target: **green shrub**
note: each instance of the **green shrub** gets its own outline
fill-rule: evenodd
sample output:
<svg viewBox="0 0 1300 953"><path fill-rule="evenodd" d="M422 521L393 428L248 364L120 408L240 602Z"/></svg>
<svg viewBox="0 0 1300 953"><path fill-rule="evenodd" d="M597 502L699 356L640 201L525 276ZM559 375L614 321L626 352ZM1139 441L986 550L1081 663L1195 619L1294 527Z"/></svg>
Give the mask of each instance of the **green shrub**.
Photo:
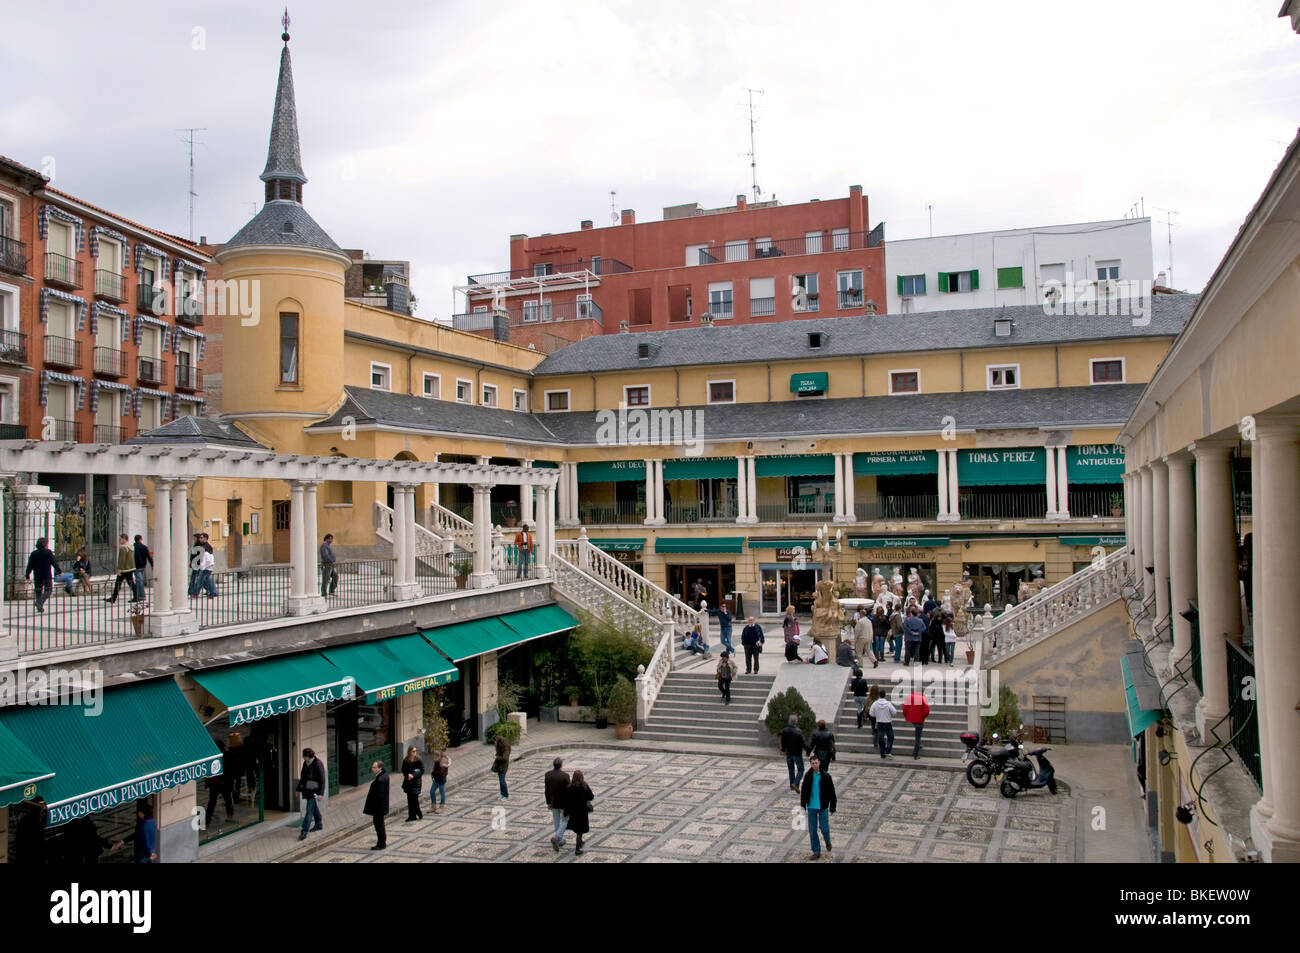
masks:
<svg viewBox="0 0 1300 953"><path fill-rule="evenodd" d="M798 727L809 737L816 727L816 717L810 706L797 689L792 687L774 696L769 703L765 725L773 736L779 735L780 731L789 724L789 716L794 715L798 717Z"/></svg>
<svg viewBox="0 0 1300 953"><path fill-rule="evenodd" d="M485 741L490 744L495 742L497 736L502 734L512 747L518 744L522 730L519 724L513 721L500 721L488 727L485 732Z"/></svg>
<svg viewBox="0 0 1300 953"><path fill-rule="evenodd" d="M1016 693L1006 686L1001 686L999 693L999 708L996 714L983 718L985 738L989 738L996 731L1000 737L1005 737L1009 731L1014 732L1018 730L1021 720Z"/></svg>
<svg viewBox="0 0 1300 953"><path fill-rule="evenodd" d="M511 713L519 710L524 697L524 689L516 683L510 675L498 679L497 699L496 708L499 721L504 722Z"/></svg>
<svg viewBox="0 0 1300 953"><path fill-rule="evenodd" d="M423 696L423 715L425 750L432 753L442 752L447 749L449 742L449 727L441 712L443 689L440 687L432 691L426 691Z"/></svg>
<svg viewBox="0 0 1300 953"><path fill-rule="evenodd" d="M635 687L628 679L620 675L610 692L608 704L609 717L616 724L631 724L635 721L637 706Z"/></svg>
<svg viewBox="0 0 1300 953"><path fill-rule="evenodd" d="M638 666L647 664L654 653L648 631L625 627L616 622L611 613L606 612L598 616L579 612L580 625L571 636L569 644L569 658L582 683L584 698L592 700L598 709L605 706L611 688L620 676L630 680L635 678Z"/></svg>

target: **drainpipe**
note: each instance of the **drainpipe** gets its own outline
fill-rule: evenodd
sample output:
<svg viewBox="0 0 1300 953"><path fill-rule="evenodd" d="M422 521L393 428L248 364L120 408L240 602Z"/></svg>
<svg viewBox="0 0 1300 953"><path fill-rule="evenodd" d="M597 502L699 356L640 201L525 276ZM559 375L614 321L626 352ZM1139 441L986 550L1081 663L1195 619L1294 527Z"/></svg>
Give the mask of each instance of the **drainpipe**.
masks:
<svg viewBox="0 0 1300 953"><path fill-rule="evenodd" d="M766 362L765 365L767 377L767 401L770 403L772 399L771 376L771 369L770 362Z"/></svg>
<svg viewBox="0 0 1300 953"><path fill-rule="evenodd" d="M593 411L597 410L597 384L595 375L591 375L592 387L592 395Z"/></svg>
<svg viewBox="0 0 1300 953"><path fill-rule="evenodd" d="M860 357L861 373L861 393L864 398L867 396L866 382L865 377L865 357Z"/></svg>
<svg viewBox="0 0 1300 953"><path fill-rule="evenodd" d="M680 373L678 368L674 366L675 382L675 398L674 407L680 407Z"/></svg>

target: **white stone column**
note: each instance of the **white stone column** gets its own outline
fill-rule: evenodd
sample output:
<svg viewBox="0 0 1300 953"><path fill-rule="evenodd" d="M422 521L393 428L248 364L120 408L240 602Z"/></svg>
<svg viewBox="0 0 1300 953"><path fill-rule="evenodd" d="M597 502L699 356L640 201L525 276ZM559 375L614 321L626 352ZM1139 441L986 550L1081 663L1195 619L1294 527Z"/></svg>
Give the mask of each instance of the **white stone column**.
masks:
<svg viewBox="0 0 1300 953"><path fill-rule="evenodd" d="M539 486L535 488L538 509L536 522L534 564L537 579L541 580L550 578L551 573L549 568L550 556L554 546L554 533L552 491L549 486Z"/></svg>
<svg viewBox="0 0 1300 953"><path fill-rule="evenodd" d="M144 535L147 539L149 534L147 513L145 506L145 494L140 490L128 488L113 494L112 501L116 504L119 517L119 526L110 528L111 541L116 550L117 537L118 533L126 533L132 542L137 534ZM15 487L16 492L21 487Z"/></svg>
<svg viewBox="0 0 1300 953"><path fill-rule="evenodd" d="M1070 519L1068 493L1067 450L1065 446L1056 448L1057 460L1057 477L1058 481L1057 494L1057 506L1058 518L1064 520Z"/></svg>
<svg viewBox="0 0 1300 953"><path fill-rule="evenodd" d="M177 541L172 530L171 511L172 481L158 479L155 483L155 523L153 533L153 543L156 551L152 616L159 617L171 615L173 602L173 561L171 557L173 546L178 545L188 553L188 539L184 534L184 526ZM188 573L175 578L176 589L185 589L188 596ZM155 625L151 624L151 634L162 635Z"/></svg>
<svg viewBox="0 0 1300 953"><path fill-rule="evenodd" d="M654 471L654 490L656 521L656 525L666 524L663 467L663 460L652 460Z"/></svg>
<svg viewBox="0 0 1300 953"><path fill-rule="evenodd" d="M415 485L399 485L394 488L394 538L402 542L395 561L392 594L393 601L404 601L417 597L420 593L415 574L415 548L416 538L415 515Z"/></svg>
<svg viewBox="0 0 1300 953"><path fill-rule="evenodd" d="M300 481L290 481L291 504L290 515L290 560L291 564L290 583L290 613L295 614L292 607L306 596L305 581L304 524L305 520L304 495L304 486ZM395 525L394 534L397 530Z"/></svg>
<svg viewBox="0 0 1300 953"><path fill-rule="evenodd" d="M1300 563L1300 430L1296 416L1258 420L1252 451L1252 494L1254 549L1261 557L1252 564L1254 591L1254 644L1263 789L1263 797L1251 810L1252 839L1267 862L1300 862L1300 735L1295 704L1300 695L1300 639L1293 621L1294 568Z"/></svg>
<svg viewBox="0 0 1300 953"><path fill-rule="evenodd" d="M558 523L562 526L577 526L578 520L577 463L561 463L559 487L561 492L559 503Z"/></svg>
<svg viewBox="0 0 1300 953"><path fill-rule="evenodd" d="M1141 493L1140 526L1141 551L1142 559L1139 568L1144 603L1149 601L1154 594L1154 576L1147 568L1154 566L1153 478L1152 468L1149 463L1140 468Z"/></svg>
<svg viewBox="0 0 1300 953"><path fill-rule="evenodd" d="M1169 493L1168 540L1173 642L1172 663L1177 664L1186 656L1191 646L1191 623L1179 613L1187 610L1189 601L1197 599L1195 501L1192 474L1192 457L1185 452L1165 457L1168 473Z"/></svg>
<svg viewBox="0 0 1300 953"><path fill-rule="evenodd" d="M16 634L8 631L4 614L0 614L0 662L11 661L17 657L18 649ZM6 528L5 521L0 518L0 567L5 566L5 550L13 542L6 538L5 532ZM5 581L6 572L0 569L0 607L5 604ZM15 473L0 473L0 479L14 479ZM0 828L0 837L6 837L4 829Z"/></svg>
<svg viewBox="0 0 1300 953"><path fill-rule="evenodd" d="M317 504L319 482L313 481L304 483L304 557L305 595L309 601L315 603L315 612L325 611L326 606L324 598L319 595L320 578L319 573L319 547L322 542L319 537Z"/></svg>
<svg viewBox="0 0 1300 953"><path fill-rule="evenodd" d="M1048 445L1045 449L1046 457L1046 474L1045 483L1047 504L1046 515L1047 520L1056 520L1060 519L1057 501L1056 448Z"/></svg>
<svg viewBox="0 0 1300 953"><path fill-rule="evenodd" d="M857 522L856 511L856 495L854 465L854 452L846 452L845 457L845 510L846 522L851 523Z"/></svg>
<svg viewBox="0 0 1300 953"><path fill-rule="evenodd" d="M665 521L658 519L659 515L657 509L657 501L655 489L657 472L654 459L648 458L645 461L645 516L643 520L643 525L656 525Z"/></svg>
<svg viewBox="0 0 1300 953"><path fill-rule="evenodd" d="M942 521L949 521L949 508L947 450L937 450L938 462L938 513L937 520Z"/></svg>
<svg viewBox="0 0 1300 953"><path fill-rule="evenodd" d="M155 575L160 561L170 559L172 583L171 588L171 604L173 617L168 623L169 632L192 631L196 626L195 617L189 606L187 587L180 585L178 581L187 578L190 533L188 526L190 486L195 485L196 477L184 477L173 482L169 539L159 541L156 548ZM156 609L162 608L161 598L156 592L153 604Z"/></svg>
<svg viewBox="0 0 1300 953"><path fill-rule="evenodd" d="M747 458L747 488L749 517L752 523L759 523L757 508L756 457L750 454Z"/></svg>
<svg viewBox="0 0 1300 953"><path fill-rule="evenodd" d="M950 450L948 462L949 466L948 473L949 508L948 519L953 522L961 519L959 504L958 450Z"/></svg>
<svg viewBox="0 0 1300 953"><path fill-rule="evenodd" d="M475 549L473 561L474 567L470 582L470 588L491 588L498 585L497 575L492 571L492 526L490 516L490 484L473 484L473 516Z"/></svg>
<svg viewBox="0 0 1300 953"><path fill-rule="evenodd" d="M536 530L534 506L534 489L530 484L525 484L520 487L520 508L521 514L520 518L522 523L529 524L531 529ZM525 458L522 462L525 468L532 468L534 460Z"/></svg>
<svg viewBox="0 0 1300 953"><path fill-rule="evenodd" d="M1154 585L1156 596L1156 622L1162 622L1169 617L1170 609L1170 553L1169 470L1163 458L1152 461L1153 482L1152 501L1153 542L1153 563L1155 567Z"/></svg>
<svg viewBox="0 0 1300 953"><path fill-rule="evenodd" d="M745 457L738 455L736 459L737 463L737 475L736 494L738 509L738 514L736 518L736 523L743 524L750 522L748 507L748 469Z"/></svg>
<svg viewBox="0 0 1300 953"><path fill-rule="evenodd" d="M1133 512L1131 478L1131 473L1125 472L1122 479L1123 488L1126 549L1131 551L1133 543L1133 527L1132 518Z"/></svg>
<svg viewBox="0 0 1300 953"><path fill-rule="evenodd" d="M834 456L834 482L835 512L833 518L834 523L845 523L845 512L844 505L845 501L844 478L844 454L837 452Z"/></svg>
<svg viewBox="0 0 1300 953"><path fill-rule="evenodd" d="M1197 706L1197 727L1203 740L1212 741L1209 731L1228 711L1225 638L1239 642L1241 633L1237 548L1234 524L1234 502L1231 491L1230 454L1235 443L1218 440L1195 443L1197 522L1197 572L1200 650L1203 696ZM1219 738L1226 741L1224 726L1219 726ZM1148 480L1144 478L1144 503L1147 497Z"/></svg>

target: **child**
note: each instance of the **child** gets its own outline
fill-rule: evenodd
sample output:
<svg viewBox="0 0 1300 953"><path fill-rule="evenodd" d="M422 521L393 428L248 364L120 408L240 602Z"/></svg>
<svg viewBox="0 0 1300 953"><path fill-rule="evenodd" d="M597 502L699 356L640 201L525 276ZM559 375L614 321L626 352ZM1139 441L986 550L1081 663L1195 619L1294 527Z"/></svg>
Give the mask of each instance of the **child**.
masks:
<svg viewBox="0 0 1300 953"><path fill-rule="evenodd" d="M447 780L449 768L449 760L445 752L439 752L434 757L431 774L432 781L430 791L432 809L434 814L440 813L440 804L445 807L445 784Z"/></svg>

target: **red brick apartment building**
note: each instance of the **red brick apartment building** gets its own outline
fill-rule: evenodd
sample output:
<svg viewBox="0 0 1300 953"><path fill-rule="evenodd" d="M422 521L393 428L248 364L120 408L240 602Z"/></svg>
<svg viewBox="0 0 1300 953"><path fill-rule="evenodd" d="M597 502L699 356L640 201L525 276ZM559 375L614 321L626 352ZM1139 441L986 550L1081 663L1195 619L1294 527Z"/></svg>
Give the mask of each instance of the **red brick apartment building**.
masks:
<svg viewBox="0 0 1300 953"><path fill-rule="evenodd" d="M456 290L466 295L467 311L453 316L454 327L549 352L589 336L628 329L648 331L700 325L704 321L723 323L770 322L809 317L834 317L886 311L884 224L870 230L867 198L856 184L845 198L785 206L775 201L751 204L740 194L734 206L703 210L697 203L665 208L662 221L637 224L634 210L623 210L621 224L598 228L586 220L577 231L537 236L511 235L510 270L472 276Z"/></svg>
<svg viewBox="0 0 1300 953"><path fill-rule="evenodd" d="M0 437L118 443L182 415L203 413L204 283L211 269L209 258L192 243L120 217L52 187L41 173L0 156Z"/></svg>

